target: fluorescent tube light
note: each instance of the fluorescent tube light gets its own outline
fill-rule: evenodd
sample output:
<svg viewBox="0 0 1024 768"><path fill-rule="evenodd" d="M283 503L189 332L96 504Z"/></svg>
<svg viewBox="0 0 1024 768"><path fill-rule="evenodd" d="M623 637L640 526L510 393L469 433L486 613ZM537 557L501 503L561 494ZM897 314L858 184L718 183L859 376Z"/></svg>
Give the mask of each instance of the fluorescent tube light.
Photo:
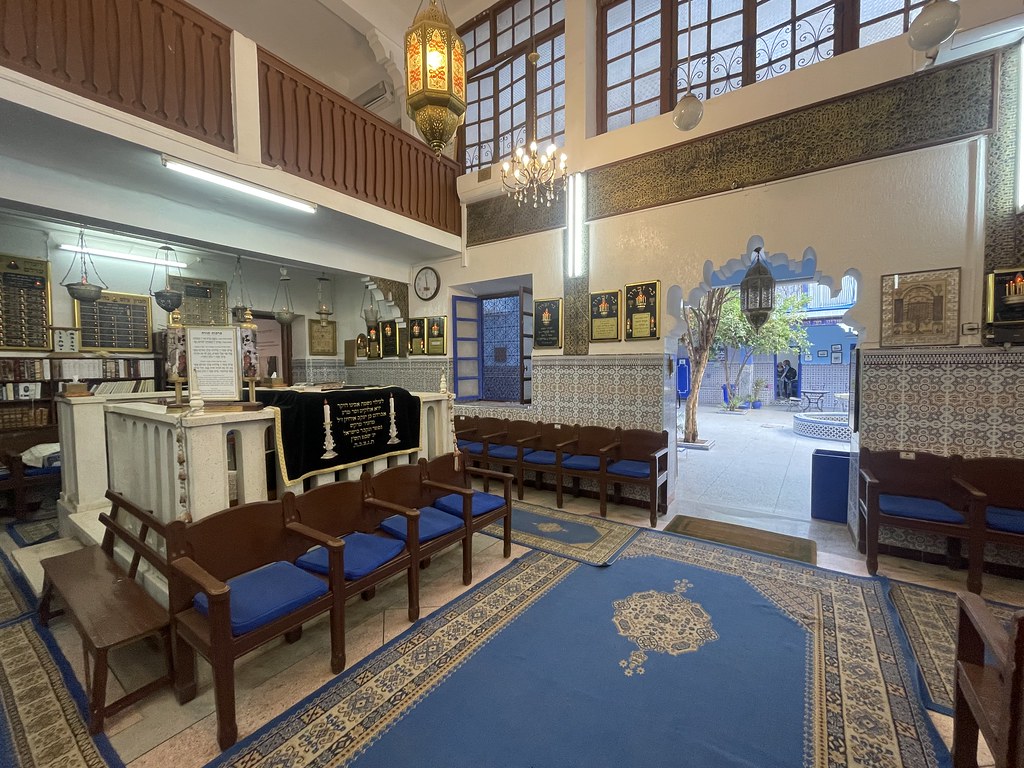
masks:
<svg viewBox="0 0 1024 768"><path fill-rule="evenodd" d="M170 267L187 268L188 264L185 262L173 260L166 260L120 252L94 248L90 247L83 247L76 245L62 244L58 246L58 250L68 251L76 253L86 253L93 256L102 256L129 261L160 266Z"/></svg>
<svg viewBox="0 0 1024 768"><path fill-rule="evenodd" d="M314 214L317 208L316 204L293 197L229 176L162 154L161 161L166 168L221 186L295 209Z"/></svg>

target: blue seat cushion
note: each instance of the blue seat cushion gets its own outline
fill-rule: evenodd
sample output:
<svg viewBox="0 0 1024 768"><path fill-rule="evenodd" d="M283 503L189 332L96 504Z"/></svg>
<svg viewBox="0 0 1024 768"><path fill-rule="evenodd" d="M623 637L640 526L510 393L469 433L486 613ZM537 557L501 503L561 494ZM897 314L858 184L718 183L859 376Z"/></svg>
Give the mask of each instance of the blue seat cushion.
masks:
<svg viewBox="0 0 1024 768"><path fill-rule="evenodd" d="M420 508L419 525L419 542L425 542L439 537L463 527L461 517L456 517L433 507ZM382 521L380 525L381 529L403 541L407 541L407 520L401 515L394 515Z"/></svg>
<svg viewBox="0 0 1024 768"><path fill-rule="evenodd" d="M494 445L488 447L488 456L493 458L508 459L516 459L518 456L518 450L516 446L508 445Z"/></svg>
<svg viewBox="0 0 1024 768"><path fill-rule="evenodd" d="M61 468L59 464L46 467L32 467L26 466L24 469L25 476L36 476L60 474Z"/></svg>
<svg viewBox="0 0 1024 768"><path fill-rule="evenodd" d="M460 451L475 454L483 454L483 443L481 442L464 440L459 440L458 443Z"/></svg>
<svg viewBox="0 0 1024 768"><path fill-rule="evenodd" d="M328 590L327 584L315 576L288 562L278 561L229 579L226 583L230 588L230 612L232 635L237 636L245 634L284 616L326 594ZM207 594L200 592L193 599L194 608L205 617L209 609Z"/></svg>
<svg viewBox="0 0 1024 768"><path fill-rule="evenodd" d="M541 465L554 465L557 457L554 451L541 450L524 452L524 462ZM568 458L572 454L563 454Z"/></svg>
<svg viewBox="0 0 1024 768"><path fill-rule="evenodd" d="M607 470L610 474L615 474L633 478L650 478L650 466L649 462L645 462L632 460L619 460L608 465Z"/></svg>
<svg viewBox="0 0 1024 768"><path fill-rule="evenodd" d="M568 469L586 471L598 471L600 467L600 460L598 456L586 455L571 455L567 458L563 458L562 467Z"/></svg>
<svg viewBox="0 0 1024 768"><path fill-rule="evenodd" d="M881 512L888 515L945 523L958 524L962 525L965 521L963 515L945 504L936 500L914 497L885 494L879 494L879 507Z"/></svg>
<svg viewBox="0 0 1024 768"><path fill-rule="evenodd" d="M474 492L471 498L471 513L473 517L488 513L495 510L504 505L504 498L492 494L480 492ZM461 494L453 493L437 499L433 503L434 507L452 515L462 517L463 502Z"/></svg>
<svg viewBox="0 0 1024 768"><path fill-rule="evenodd" d="M1019 534L1024 534L1024 509L1016 509L990 506L986 508L986 524L988 528L1001 531Z"/></svg>
<svg viewBox="0 0 1024 768"><path fill-rule="evenodd" d="M342 537L345 543L344 552L344 575L346 580L353 581L364 577L394 558L405 549L404 542L394 538L356 532ZM329 573L328 551L324 546L317 546L298 558L295 564L306 570L326 575Z"/></svg>

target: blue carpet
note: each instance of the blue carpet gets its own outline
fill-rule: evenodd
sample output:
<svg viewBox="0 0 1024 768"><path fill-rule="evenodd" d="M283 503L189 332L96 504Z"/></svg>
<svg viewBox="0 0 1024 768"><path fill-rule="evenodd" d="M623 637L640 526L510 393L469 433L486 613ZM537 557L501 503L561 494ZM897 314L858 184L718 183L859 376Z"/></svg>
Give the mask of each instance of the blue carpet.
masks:
<svg viewBox="0 0 1024 768"><path fill-rule="evenodd" d="M512 538L515 543L535 549L555 554L595 566L609 565L641 529L633 526L601 518L571 513L516 501L513 505L512 524ZM486 527L483 532L497 538L503 538L503 526L498 522Z"/></svg>
<svg viewBox="0 0 1024 768"><path fill-rule="evenodd" d="M59 534L57 521L55 517L36 521L21 521L7 523L5 527L8 533L19 548L30 546L55 539Z"/></svg>
<svg viewBox="0 0 1024 768"><path fill-rule="evenodd" d="M376 766L609 766L693 766L701 768L788 768L863 765L945 768L951 762L919 699L895 616L886 603L883 581L846 576L805 565L643 530L611 568L589 568L550 554L533 553L521 559L425 620L209 764L213 767L269 765Z"/></svg>
<svg viewBox="0 0 1024 768"><path fill-rule="evenodd" d="M0 623L0 765L4 768L39 768L54 766L73 766L123 768L123 764L104 733L91 738L87 730L88 710L86 694L48 628L41 627L29 611L14 619ZM7 585L19 593L15 597L17 604L32 606L36 601L27 584L12 567L4 554L0 552L0 566L6 574L16 574Z"/></svg>

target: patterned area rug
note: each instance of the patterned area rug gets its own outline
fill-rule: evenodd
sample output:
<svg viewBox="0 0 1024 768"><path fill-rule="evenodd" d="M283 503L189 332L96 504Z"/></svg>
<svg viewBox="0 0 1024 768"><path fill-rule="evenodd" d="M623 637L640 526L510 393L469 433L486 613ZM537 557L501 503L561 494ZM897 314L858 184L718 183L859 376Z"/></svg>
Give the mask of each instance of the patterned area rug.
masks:
<svg viewBox="0 0 1024 768"><path fill-rule="evenodd" d="M512 540L518 544L595 566L609 565L622 550L641 530L637 527L600 518L571 513L516 501L513 505L512 526ZM499 522L485 528L483 532L497 538L503 538L503 527Z"/></svg>
<svg viewBox="0 0 1024 768"><path fill-rule="evenodd" d="M211 768L231 766L486 766L678 766L822 768L857 766L947 768L951 760L921 703L897 619L886 601L882 580L860 578L653 531L641 531L611 568L590 568L551 554L530 553L426 619L210 763ZM616 727L605 727L611 712Z"/></svg>
<svg viewBox="0 0 1024 768"><path fill-rule="evenodd" d="M30 600L28 596L32 595L30 588L21 575L12 566L6 556L0 554L0 626L4 626L12 622L25 617L31 612L34 600Z"/></svg>
<svg viewBox="0 0 1024 768"><path fill-rule="evenodd" d="M956 593L891 580L889 590L889 596L907 636L913 657L916 661L926 707L952 716L954 695L954 673L958 615ZM989 601L989 605L998 620L1008 627L1011 614L1021 608Z"/></svg>
<svg viewBox="0 0 1024 768"><path fill-rule="evenodd" d="M816 542L812 540L769 531L752 528L715 520L681 515L675 515L665 527L665 531L693 537L720 544L738 547L816 565Z"/></svg>
<svg viewBox="0 0 1024 768"><path fill-rule="evenodd" d="M13 540L20 547L25 547L51 540L58 536L58 523L56 518L33 521L12 522L6 524L6 529Z"/></svg>
<svg viewBox="0 0 1024 768"><path fill-rule="evenodd" d="M33 615L30 588L12 568L6 556L0 552L0 614L9 618L0 621L0 766L7 768L123 768L123 764L104 734L91 738L86 725L87 700L80 684L48 629L39 627Z"/></svg>

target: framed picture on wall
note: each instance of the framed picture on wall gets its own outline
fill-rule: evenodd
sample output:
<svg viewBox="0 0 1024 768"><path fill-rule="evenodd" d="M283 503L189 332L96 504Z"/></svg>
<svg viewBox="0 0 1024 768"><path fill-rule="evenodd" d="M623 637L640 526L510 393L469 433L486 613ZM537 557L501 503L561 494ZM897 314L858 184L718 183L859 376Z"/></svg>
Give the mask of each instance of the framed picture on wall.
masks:
<svg viewBox="0 0 1024 768"><path fill-rule="evenodd" d="M658 318L660 295L660 281L656 280L625 285L625 327L624 340L659 339Z"/></svg>
<svg viewBox="0 0 1024 768"><path fill-rule="evenodd" d="M621 294L620 290L602 291L590 293L590 342L613 341L620 341L620 331L619 320L620 316Z"/></svg>
<svg viewBox="0 0 1024 768"><path fill-rule="evenodd" d="M817 350L817 356L820 357L827 357L829 353L827 350Z"/></svg>
<svg viewBox="0 0 1024 768"><path fill-rule="evenodd" d="M551 299L537 299L534 304L534 348L561 348L563 343L562 330L562 298L553 298Z"/></svg>
<svg viewBox="0 0 1024 768"><path fill-rule="evenodd" d="M323 325L320 320L309 319L308 324L309 352L311 356L337 356L337 326L335 321L327 320Z"/></svg>
<svg viewBox="0 0 1024 768"><path fill-rule="evenodd" d="M832 351L831 355L830 364L842 364L842 351Z"/></svg>
<svg viewBox="0 0 1024 768"><path fill-rule="evenodd" d="M427 355L447 355L447 331L446 333L447 320L446 316L427 317Z"/></svg>
<svg viewBox="0 0 1024 768"><path fill-rule="evenodd" d="M409 351L411 355L421 355L426 354L425 336L426 323L425 318L413 318L409 320Z"/></svg>
<svg viewBox="0 0 1024 768"><path fill-rule="evenodd" d="M881 321L880 346L888 347L945 346L958 344L959 338L959 312L960 268L950 268L881 276Z"/></svg>

